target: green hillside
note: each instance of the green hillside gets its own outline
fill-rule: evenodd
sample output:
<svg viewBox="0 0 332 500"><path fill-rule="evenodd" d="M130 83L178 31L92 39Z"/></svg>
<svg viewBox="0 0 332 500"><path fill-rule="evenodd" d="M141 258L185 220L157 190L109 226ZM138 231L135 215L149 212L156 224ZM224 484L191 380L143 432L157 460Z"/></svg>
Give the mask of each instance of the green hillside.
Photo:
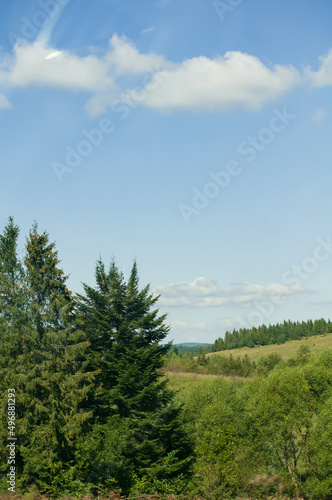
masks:
<svg viewBox="0 0 332 500"><path fill-rule="evenodd" d="M180 354L181 353L170 352L165 360L164 373L173 378L181 374L187 374L189 378L185 380L185 385L193 380L193 375L202 378L201 376L216 376L226 378L231 377L235 379L251 377L263 373L267 373L273 369L276 364L283 362L290 366L301 364L304 360L303 356L309 359L312 355L327 351L332 350L332 333L328 333L321 335L307 337L300 340L294 340L288 341L282 344L274 344L262 346L257 346L252 348L246 347L210 353L198 353L194 356L188 353ZM181 386L181 380L178 380L179 386Z"/></svg>
<svg viewBox="0 0 332 500"><path fill-rule="evenodd" d="M332 333L332 323L328 320L322 319L311 320L299 322L293 322L289 320L284 322L266 326L265 324L255 327L249 328L241 328L232 332L226 331L224 337L216 339L212 347L211 351L216 352L224 350L237 349L245 347L252 347L266 345L282 344L288 341L295 340L300 340L308 337Z"/></svg>
<svg viewBox="0 0 332 500"><path fill-rule="evenodd" d="M310 337L300 340L287 341L286 343L278 345L277 344L261 346L256 346L252 348L248 347L245 347L237 349L225 350L207 354L206 357L215 356L227 356L231 355L236 359L239 355L241 358L246 355L253 361L257 362L260 357L269 355L273 353L279 354L285 361L296 356L297 351L301 345L308 345L313 352L320 352L328 349L332 349L332 333Z"/></svg>

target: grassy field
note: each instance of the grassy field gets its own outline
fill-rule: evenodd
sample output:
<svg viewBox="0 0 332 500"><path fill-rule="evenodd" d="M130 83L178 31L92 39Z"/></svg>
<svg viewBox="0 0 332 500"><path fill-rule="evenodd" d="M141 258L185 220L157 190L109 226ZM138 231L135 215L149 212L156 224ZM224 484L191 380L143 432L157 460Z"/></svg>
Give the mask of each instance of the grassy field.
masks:
<svg viewBox="0 0 332 500"><path fill-rule="evenodd" d="M247 354L251 361L257 362L261 357L274 353L279 354L284 361L296 357L298 349L302 345L308 345L313 353L318 353L325 350L332 349L332 333L330 334L310 337L306 339L285 342L285 344L277 345L259 346L252 348L247 347L239 349L228 350L206 354L207 357L214 356L227 356L232 355L234 359L238 357L242 358ZM178 361L166 367L164 374L167 378L169 388L176 391L182 391L203 379L209 380L217 378L229 379L239 382L249 380L246 378L229 375L216 375L200 373L195 373L184 370L180 362Z"/></svg>
<svg viewBox="0 0 332 500"><path fill-rule="evenodd" d="M219 355L228 356L231 354L234 358L240 356L241 358L247 354L251 361L257 362L261 356L267 356L272 353L277 353L286 361L291 358L295 357L297 351L301 345L307 345L311 348L312 352L320 352L328 349L332 349L332 333L324 335L310 337L301 340L289 341L284 344L277 345L257 346L253 348L246 347L239 349L226 350L214 353L210 353L206 355L207 357Z"/></svg>
<svg viewBox="0 0 332 500"><path fill-rule="evenodd" d="M197 382L202 379L213 379L220 378L220 376L214 375L201 374L193 373L185 372L187 373L181 372L183 373L175 372L165 372L165 376L167 377L168 381L168 388L172 390L179 391L185 390L187 387L191 386Z"/></svg>

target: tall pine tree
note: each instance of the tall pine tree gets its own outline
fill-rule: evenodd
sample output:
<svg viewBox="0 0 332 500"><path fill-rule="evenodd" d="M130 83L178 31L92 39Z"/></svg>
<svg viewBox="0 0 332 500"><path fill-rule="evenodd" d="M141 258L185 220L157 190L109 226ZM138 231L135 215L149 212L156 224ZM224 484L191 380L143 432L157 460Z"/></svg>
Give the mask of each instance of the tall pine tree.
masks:
<svg viewBox="0 0 332 500"><path fill-rule="evenodd" d="M101 371L96 380L97 389L94 404L95 417L100 420L100 426L95 428L89 446L84 448L87 455L94 456L91 468L91 481L102 475L106 485L109 480L127 492L135 479L144 477L152 480L171 479L187 471L191 450L189 441L183 429L181 409L174 402L174 395L167 388L161 372L164 356L170 348L170 344L161 345L170 330L165 324L166 315L159 316L159 311L154 307L158 299L151 294L148 286L140 289L136 263L134 263L127 283L113 260L108 272L100 259L96 267L96 289L84 284L85 296L79 296L80 308L85 324L84 328L90 342L88 353L93 369ZM126 479L118 466L119 461L127 471Z"/></svg>
<svg viewBox="0 0 332 500"><path fill-rule="evenodd" d="M70 292L67 288L66 283L67 276L65 276L63 271L58 266L60 262L58 258L58 254L55 250L55 243L49 242L49 237L47 232L38 235L38 227L35 222L30 232L26 247L26 257L25 261L26 269L26 279L29 290L29 307L33 318L34 324L41 338L49 326L55 331L59 331L65 326L66 318L73 308L73 303Z"/></svg>
<svg viewBox="0 0 332 500"><path fill-rule="evenodd" d="M88 344L83 332L79 330L74 304L66 284L66 278L59 266L59 260L54 243L50 243L47 233L39 234L35 224L27 242L25 264L25 277L24 290L26 298L26 321L15 326L15 330L11 324L2 338L0 362L1 398L0 402L1 414L6 415L6 394L8 388L15 388L16 408L15 434L17 438L16 459L17 487L25 488L30 484L36 484L41 491L56 495L65 487L77 489L79 477L76 471L76 444L79 437L84 434L87 422L92 415L84 406L89 393L92 389L94 374L88 369L84 354ZM5 443L8 435L6 419L2 419L0 426L1 442ZM4 446L0 449L2 469L6 469L8 450Z"/></svg>
<svg viewBox="0 0 332 500"><path fill-rule="evenodd" d="M13 218L9 216L9 221L5 228L3 233L0 237L0 315L10 327L15 327L19 321L22 321L23 312L26 308L26 304L23 281L24 274L22 264L19 259L17 253L17 243L19 232L19 227L14 222Z"/></svg>

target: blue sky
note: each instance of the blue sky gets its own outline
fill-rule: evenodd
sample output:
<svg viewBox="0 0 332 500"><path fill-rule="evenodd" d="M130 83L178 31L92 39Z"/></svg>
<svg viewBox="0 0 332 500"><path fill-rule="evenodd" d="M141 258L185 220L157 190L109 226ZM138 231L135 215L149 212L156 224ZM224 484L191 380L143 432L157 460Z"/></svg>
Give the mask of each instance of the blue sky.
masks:
<svg viewBox="0 0 332 500"><path fill-rule="evenodd" d="M212 342L229 329L288 320L305 320L332 316L332 265L331 128L332 44L331 29L332 6L331 1L287 0L144 0L139 2L132 0L14 0L1 3L0 99L2 188L0 203L2 228L12 214L21 229L21 247L34 220L55 240L72 291L81 292L81 281L93 285L95 263L100 254L107 264L113 256L127 277L133 261L137 258L142 286L149 282L155 293L162 293L159 303L161 312L167 312L172 329L169 338L179 342Z"/></svg>

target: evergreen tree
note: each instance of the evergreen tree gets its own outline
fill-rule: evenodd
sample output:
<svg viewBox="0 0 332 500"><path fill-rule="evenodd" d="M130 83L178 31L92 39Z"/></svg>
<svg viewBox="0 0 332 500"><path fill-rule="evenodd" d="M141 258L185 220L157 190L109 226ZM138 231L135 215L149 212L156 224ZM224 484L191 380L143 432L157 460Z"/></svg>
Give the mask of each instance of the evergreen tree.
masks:
<svg viewBox="0 0 332 500"><path fill-rule="evenodd" d="M37 225L35 222L27 240L25 265L26 267L26 279L28 288L29 300L29 306L35 327L41 337L49 326L56 332L64 328L66 315L70 314L73 307L73 303L70 293L67 288L66 283L67 276L64 276L64 272L58 266L60 262L58 258L58 254L55 250L55 243L50 243L48 234L45 232L39 235Z"/></svg>
<svg viewBox="0 0 332 500"><path fill-rule="evenodd" d="M22 314L25 309L25 299L23 285L23 270L22 265L17 256L17 241L19 233L19 228L15 225L12 217L10 217L2 235L0 235L0 314L9 326L15 327L18 321L22 321Z"/></svg>
<svg viewBox="0 0 332 500"><path fill-rule="evenodd" d="M0 358L0 381L1 388L0 405L1 413L5 416L7 409L6 397L8 388L15 388L16 408L15 435L17 439L16 459L17 487L24 488L33 482L42 491L55 495L59 493L60 483L62 488L67 484L77 490L78 484L73 482L73 478L78 478L74 462L76 457L76 440L84 432L87 420L91 417L92 413L83 408L83 403L92 387L93 373L88 371L84 355L88 342L78 327L74 305L71 295L66 286L66 279L63 272L58 266L59 261L53 244L49 244L47 232L39 236L36 224L30 234L30 238L27 243L25 292L27 308L25 321L13 325L2 323ZM8 432L6 419L2 419L0 426L1 443L6 443ZM1 470L6 473L8 451L5 445L0 450L2 461Z"/></svg>
<svg viewBox="0 0 332 500"><path fill-rule="evenodd" d="M160 344L170 330L165 324L166 315L158 316L158 309L152 309L158 299L150 294L148 285L140 290L136 262L134 264L127 284L113 261L107 273L104 264L98 260L95 273L97 285L95 289L84 284L85 297L79 295L80 307L84 320L86 333L91 344L89 348L89 358L94 369L101 370L96 380L97 389L94 403L95 415L102 424L98 429L99 443L94 450L93 478L104 474L104 482L112 476L118 486L128 492L130 480L123 481L116 465L120 449L122 459L133 478L146 476L153 479L171 478L187 470L190 454L190 444L183 430L181 410L174 402L172 393L167 390L166 381L162 379L161 370L164 356L170 348L170 344ZM111 429L118 429L120 425L123 430L121 434L122 438L117 444L113 442L112 451L105 447L105 440ZM98 444L98 436L91 441ZM88 452L83 446L82 454Z"/></svg>

